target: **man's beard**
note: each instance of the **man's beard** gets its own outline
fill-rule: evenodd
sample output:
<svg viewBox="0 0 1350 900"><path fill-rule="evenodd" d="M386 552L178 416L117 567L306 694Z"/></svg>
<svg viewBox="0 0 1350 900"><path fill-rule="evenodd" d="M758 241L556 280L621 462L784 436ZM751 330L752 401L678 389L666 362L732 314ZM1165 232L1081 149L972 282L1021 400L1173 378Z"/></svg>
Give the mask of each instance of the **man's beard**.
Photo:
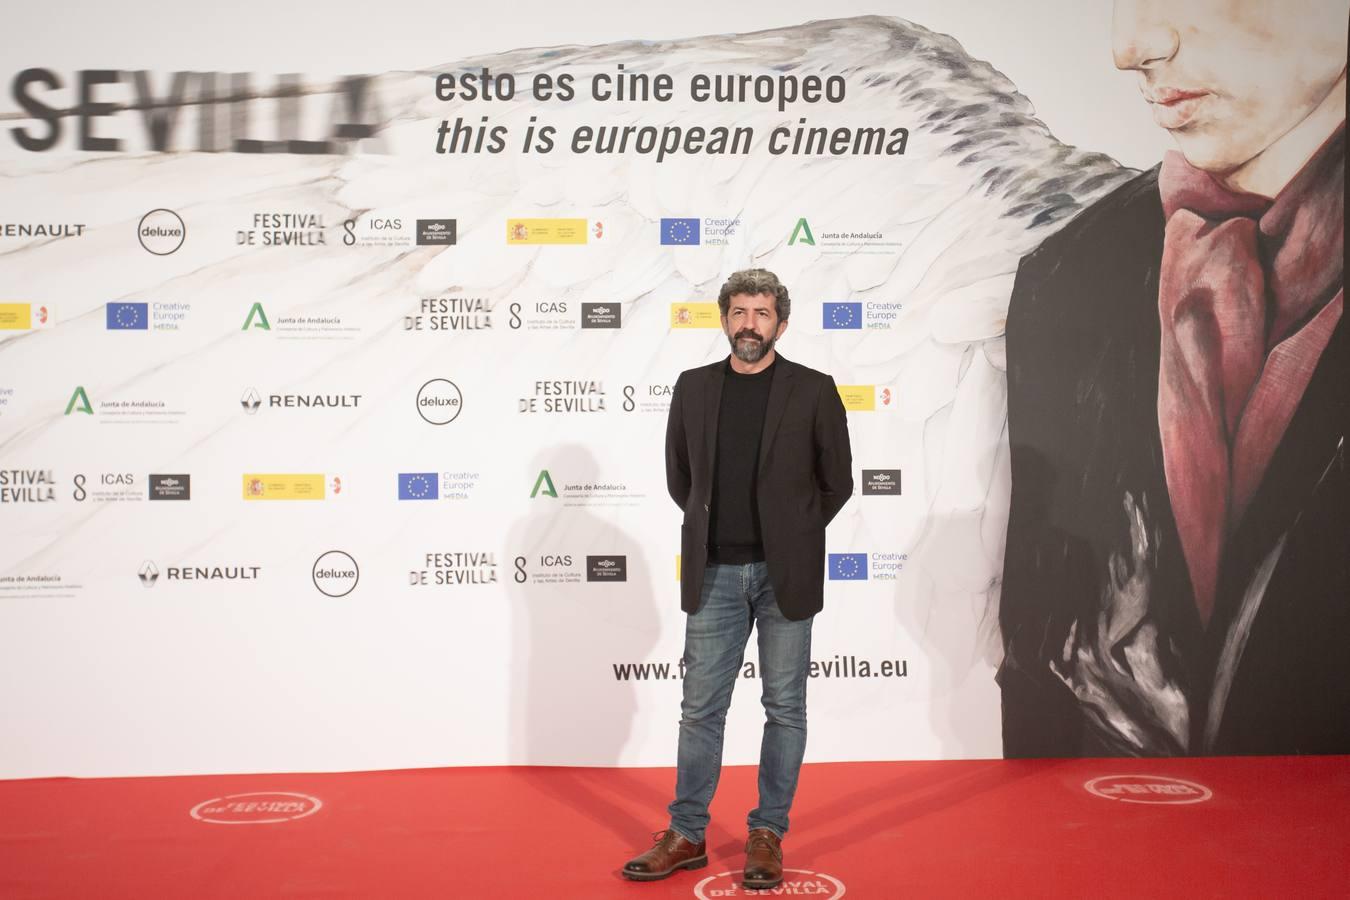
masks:
<svg viewBox="0 0 1350 900"><path fill-rule="evenodd" d="M773 349L775 339L761 340L758 334L748 330L742 330L733 336L729 337L733 354L743 362L752 364L760 361ZM753 339L743 344L739 340L744 337Z"/></svg>

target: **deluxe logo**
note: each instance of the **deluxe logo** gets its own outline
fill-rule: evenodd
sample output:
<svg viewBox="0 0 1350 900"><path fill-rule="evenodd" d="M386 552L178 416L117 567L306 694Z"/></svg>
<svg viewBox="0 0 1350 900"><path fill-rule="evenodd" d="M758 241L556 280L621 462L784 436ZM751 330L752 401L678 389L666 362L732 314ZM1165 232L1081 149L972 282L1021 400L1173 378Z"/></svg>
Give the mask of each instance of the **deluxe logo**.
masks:
<svg viewBox="0 0 1350 900"><path fill-rule="evenodd" d="M359 568L353 557L341 550L330 550L320 555L315 561L312 572L312 579L315 586L319 591L327 596L337 598L344 597L353 591L359 580Z"/></svg>
<svg viewBox="0 0 1350 900"><path fill-rule="evenodd" d="M62 238L83 236L86 224L60 223L0 223L0 236L5 238L22 237Z"/></svg>
<svg viewBox="0 0 1350 900"><path fill-rule="evenodd" d="M862 474L861 494L866 495L900 496L901 492L901 469L871 470L863 469Z"/></svg>
<svg viewBox="0 0 1350 900"><path fill-rule="evenodd" d="M1106 799L1130 803L1176 805L1196 804L1213 798L1213 792L1201 784L1165 776L1130 774L1098 777L1085 783L1084 788L1091 794Z"/></svg>
<svg viewBox="0 0 1350 900"><path fill-rule="evenodd" d="M251 307L248 313L241 329L245 331L252 329L267 330L271 330L271 326L265 311L261 302L255 302Z"/></svg>
<svg viewBox="0 0 1350 900"><path fill-rule="evenodd" d="M771 889L747 889L743 887L744 874L742 870L729 871L705 877L694 886L693 893L696 900L720 900L724 898L763 897L811 897L820 900L837 900L845 896L846 889L842 881L828 874L806 870L783 868L784 879L778 886Z"/></svg>
<svg viewBox="0 0 1350 900"><path fill-rule="evenodd" d="M588 556L586 558L586 581L591 582L627 582L627 569L626 556Z"/></svg>
<svg viewBox="0 0 1350 900"><path fill-rule="evenodd" d="M416 224L416 245L421 246L451 246L457 244L457 219L417 219Z"/></svg>
<svg viewBox="0 0 1350 900"><path fill-rule="evenodd" d="M65 409L65 415L71 415L72 412L90 415L94 414L88 395L83 386L77 386L71 396Z"/></svg>
<svg viewBox="0 0 1350 900"><path fill-rule="evenodd" d="M827 302L823 304L823 316L822 327L827 330L862 330L863 324L862 302Z"/></svg>
<svg viewBox="0 0 1350 900"><path fill-rule="evenodd" d="M0 303L0 331L25 331L48 327L52 322L51 310L45 305L35 306L28 303Z"/></svg>
<svg viewBox="0 0 1350 900"><path fill-rule="evenodd" d="M800 242L805 245L815 246L815 239L809 224L806 218L799 218L791 233L787 245L792 246Z"/></svg>
<svg viewBox="0 0 1350 900"><path fill-rule="evenodd" d="M186 232L185 224L179 215L172 210L160 208L150 211L142 217L138 226L137 235L142 247L149 252L158 256L165 256L176 252L184 243Z"/></svg>
<svg viewBox="0 0 1350 900"><path fill-rule="evenodd" d="M191 500L191 479L189 474L149 474L149 494L148 499L153 501L168 500Z"/></svg>
<svg viewBox="0 0 1350 900"><path fill-rule="evenodd" d="M828 558L828 571L830 580L868 580L868 558L866 553L829 553Z"/></svg>
<svg viewBox="0 0 1350 900"><path fill-rule="evenodd" d="M327 154L350 152L358 142L376 138L368 152L386 152L377 135L383 116L371 76L345 76L307 87L296 74L278 75L275 88L254 87L252 73L181 71L159 76L152 72L93 69L78 71L76 84L69 84L49 68L27 68L15 76L10 93L29 118L38 120L39 127L8 129L18 147L31 152L50 151L60 142L68 118L77 121L75 150L94 152L125 152L143 149L158 153L195 149L204 152ZM97 136L112 125L98 120L124 114L141 119L137 128L124 122L122 132L146 135L144 143L130 148L123 139ZM65 91L73 102L70 108L49 105L42 93L48 91ZM257 139L248 134L266 114L266 131L285 137L281 139ZM301 138L306 126L321 125L320 140ZM116 86L127 83L134 98L123 102ZM192 107L195 116L166 115ZM168 87L157 95L153 81ZM195 146L186 142L196 136Z"/></svg>
<svg viewBox="0 0 1350 900"><path fill-rule="evenodd" d="M56 500L54 472L49 469L11 469L0 471L0 504L35 503L52 502Z"/></svg>
<svg viewBox="0 0 1350 900"><path fill-rule="evenodd" d="M149 318L148 303L142 302L108 302L106 306L106 330L149 330Z"/></svg>
<svg viewBox="0 0 1350 900"><path fill-rule="evenodd" d="M697 302L695 303L672 303L670 309L670 328L675 329L712 329L721 327L720 309L717 302Z"/></svg>
<svg viewBox="0 0 1350 900"><path fill-rule="evenodd" d="M277 474L246 474L242 475L243 499L247 501L266 500L323 500L325 496L326 479L324 474Z"/></svg>
<svg viewBox="0 0 1350 900"><path fill-rule="evenodd" d="M581 325L582 329L617 329L621 327L621 306L617 303L583 303Z"/></svg>
<svg viewBox="0 0 1350 900"><path fill-rule="evenodd" d="M250 792L223 796L199 803L189 811L192 818L208 823L233 825L238 824L273 824L296 820L315 814L323 805L319 799L310 795L287 792Z"/></svg>
<svg viewBox="0 0 1350 900"><path fill-rule="evenodd" d="M545 469L540 471L530 495L531 500L535 498L541 494L548 497L555 498L559 496L548 470Z"/></svg>
<svg viewBox="0 0 1350 900"><path fill-rule="evenodd" d="M660 218L660 245L700 245L700 220L696 218Z"/></svg>
<svg viewBox="0 0 1350 900"><path fill-rule="evenodd" d="M434 425L444 425L454 421L462 410L463 402L462 393L456 384L446 379L436 378L428 381L419 389L416 400L416 404L419 415L427 422Z"/></svg>
<svg viewBox="0 0 1350 900"><path fill-rule="evenodd" d="M583 245L588 243L588 221L583 218L512 218L507 220L506 241L508 245ZM603 226L597 223L597 239L603 234Z"/></svg>
<svg viewBox="0 0 1350 900"><path fill-rule="evenodd" d="M138 578L144 587L149 588L154 586L160 575L159 569L153 561L145 560L137 572Z"/></svg>
<svg viewBox="0 0 1350 900"><path fill-rule="evenodd" d="M247 414L252 415L257 412L261 404L261 397L255 388L248 388L241 397L240 402L242 407Z"/></svg>

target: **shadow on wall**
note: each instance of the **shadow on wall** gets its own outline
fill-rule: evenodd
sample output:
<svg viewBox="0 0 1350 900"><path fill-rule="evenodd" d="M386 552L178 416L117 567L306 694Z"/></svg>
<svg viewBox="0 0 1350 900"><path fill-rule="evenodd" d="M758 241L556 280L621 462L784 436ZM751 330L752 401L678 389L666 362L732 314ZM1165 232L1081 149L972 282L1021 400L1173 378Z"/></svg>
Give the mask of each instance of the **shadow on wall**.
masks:
<svg viewBox="0 0 1350 900"><path fill-rule="evenodd" d="M614 678L612 663L647 660L656 644L659 626L650 571L638 542L613 524L604 507L589 508L567 498L565 485L598 481L602 474L588 448L566 445L540 454L530 463L529 480L532 485L547 470L550 483L539 484L528 514L512 527L509 539L510 664L511 668L509 763L520 765L616 765L630 737L638 701L634 684ZM587 556L625 557L626 580L591 580Z"/></svg>
<svg viewBox="0 0 1350 900"><path fill-rule="evenodd" d="M975 361L964 371L953 402L930 417L923 427L930 469L923 499L927 505L923 525L911 549L912 567L895 598L895 615L917 668L912 674L927 684L927 726L937 741L937 755L942 759L989 758L1001 756L998 692L993 675L1003 658L998 611L1006 538L1010 482L1004 377L977 346L966 357ZM953 422L975 420L982 426L975 434L953 427Z"/></svg>

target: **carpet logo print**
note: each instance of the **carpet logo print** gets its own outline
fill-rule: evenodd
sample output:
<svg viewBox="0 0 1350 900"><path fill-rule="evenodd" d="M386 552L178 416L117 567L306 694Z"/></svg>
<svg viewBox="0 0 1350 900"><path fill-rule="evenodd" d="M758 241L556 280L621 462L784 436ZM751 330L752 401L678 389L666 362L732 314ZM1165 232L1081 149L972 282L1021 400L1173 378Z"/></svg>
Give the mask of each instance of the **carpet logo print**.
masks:
<svg viewBox="0 0 1350 900"><path fill-rule="evenodd" d="M284 792L253 792L229 795L205 801L194 806L190 812L191 816L200 821L216 824L274 824L307 817L321 809L323 804L317 797L300 793Z"/></svg>
<svg viewBox="0 0 1350 900"><path fill-rule="evenodd" d="M845 896L846 890L844 885L839 879L827 874L805 870L784 868L784 879L777 887L762 889L748 889L742 886L743 870L733 870L706 877L694 885L693 894L699 900L718 900L730 897L811 897L823 900L836 900Z"/></svg>
<svg viewBox="0 0 1350 900"><path fill-rule="evenodd" d="M1089 793L1105 799L1131 803L1184 805L1203 802L1213 798L1213 793L1209 788L1193 782L1162 776L1133 774L1104 776L1085 782L1084 787Z"/></svg>

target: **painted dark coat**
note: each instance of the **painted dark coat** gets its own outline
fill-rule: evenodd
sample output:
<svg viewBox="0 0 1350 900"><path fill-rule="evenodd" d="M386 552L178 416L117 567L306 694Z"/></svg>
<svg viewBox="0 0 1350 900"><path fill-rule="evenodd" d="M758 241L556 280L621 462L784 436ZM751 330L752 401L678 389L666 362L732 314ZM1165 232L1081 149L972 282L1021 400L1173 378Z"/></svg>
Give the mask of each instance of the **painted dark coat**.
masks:
<svg viewBox="0 0 1350 900"><path fill-rule="evenodd" d="M1086 211L1021 262L1010 307L1007 340L1012 497L1000 611L1006 658L1000 670L1006 757L1185 753L1230 754L1350 753L1350 492L1344 439L1350 419L1350 342L1341 318L1247 514L1225 545L1214 620L1202 629L1168 498L1157 418L1160 337L1158 289L1165 223L1154 169L1125 185ZM1127 681L1153 679L1123 652L1130 636L1113 632L1104 608L1133 598L1146 604L1145 622L1157 635L1160 677L1184 694L1188 722L1175 735L1147 726L1152 715ZM1065 678L1066 647L1092 641L1113 648L1106 668L1126 676L1119 707L1143 724L1141 742L1123 739L1120 731L1102 725Z"/></svg>

